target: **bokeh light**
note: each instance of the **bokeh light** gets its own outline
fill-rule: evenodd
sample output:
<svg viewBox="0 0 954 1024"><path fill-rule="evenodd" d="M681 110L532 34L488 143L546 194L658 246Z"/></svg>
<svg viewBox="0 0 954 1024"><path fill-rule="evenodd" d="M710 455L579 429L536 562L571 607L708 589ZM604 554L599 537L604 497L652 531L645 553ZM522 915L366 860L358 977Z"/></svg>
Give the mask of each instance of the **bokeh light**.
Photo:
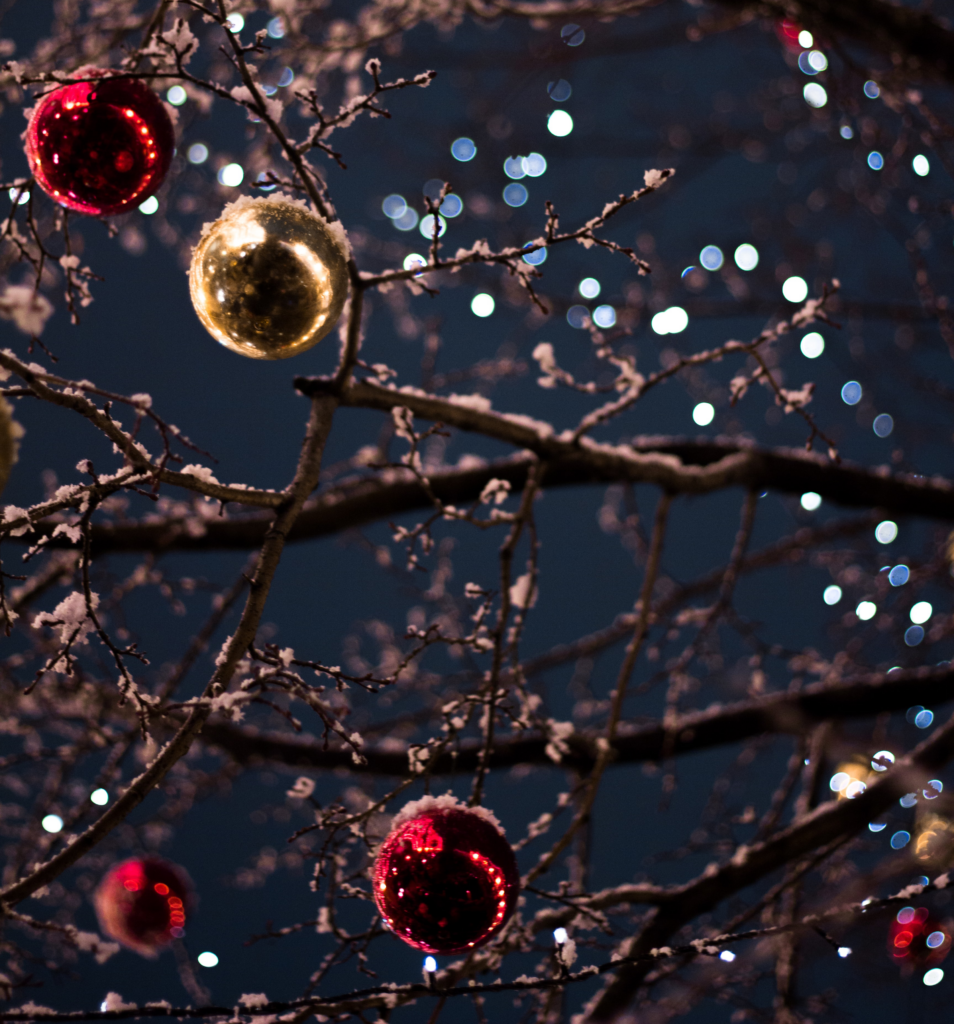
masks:
<svg viewBox="0 0 954 1024"><path fill-rule="evenodd" d="M820 494L810 491L802 494L800 498L800 503L803 508L808 511L815 511L822 505L822 498Z"/></svg>
<svg viewBox="0 0 954 1024"><path fill-rule="evenodd" d="M804 86L803 92L803 96L807 104L816 109L824 107L827 103L828 99L827 92L823 86L817 82L810 82Z"/></svg>
<svg viewBox="0 0 954 1024"><path fill-rule="evenodd" d="M923 709L914 717L914 723L917 728L922 729L926 729L933 723L934 717L933 712L928 709Z"/></svg>
<svg viewBox="0 0 954 1024"><path fill-rule="evenodd" d="M245 25L245 19L240 13L232 13L227 16L226 20L226 24L229 31L234 34L240 33L243 29Z"/></svg>
<svg viewBox="0 0 954 1024"><path fill-rule="evenodd" d="M695 405L692 411L692 417L694 422L700 426L706 426L712 423L715 415L715 410L713 405L708 402L702 402Z"/></svg>
<svg viewBox="0 0 954 1024"><path fill-rule="evenodd" d="M590 299L595 298L600 294L601 288L599 281L591 277L587 277L580 281L578 288L579 293L586 298Z"/></svg>
<svg viewBox="0 0 954 1024"><path fill-rule="evenodd" d="M593 322L599 327L605 329L614 326L617 319L616 312L613 306L607 304L603 304L596 307L592 315Z"/></svg>
<svg viewBox="0 0 954 1024"><path fill-rule="evenodd" d="M748 243L743 243L736 248L734 255L734 260L739 269L747 272L753 270L757 267L759 260L759 253L755 246Z"/></svg>
<svg viewBox="0 0 954 1024"><path fill-rule="evenodd" d="M863 621L867 621L873 618L877 611L877 606L873 601L863 600L856 606L855 613L858 618Z"/></svg>
<svg viewBox="0 0 954 1024"><path fill-rule="evenodd" d="M570 83L563 78L555 82L549 82L547 88L548 95L555 102L563 102L570 98L572 94L572 88Z"/></svg>
<svg viewBox="0 0 954 1024"><path fill-rule="evenodd" d="M927 157L922 154L917 154L912 161L912 168L917 175L923 177L928 175L930 171L930 163Z"/></svg>
<svg viewBox="0 0 954 1024"><path fill-rule="evenodd" d="M204 951L198 955L197 960L201 967L211 968L219 964L219 959L217 955L209 951Z"/></svg>
<svg viewBox="0 0 954 1024"><path fill-rule="evenodd" d="M910 620L916 624L922 624L928 621L931 617L933 613L933 607L928 601L919 601L913 605L910 611Z"/></svg>
<svg viewBox="0 0 954 1024"><path fill-rule="evenodd" d="M524 186L515 182L513 182L505 187L502 194L505 203L511 207L518 207L522 206L527 202L528 196L528 191Z"/></svg>
<svg viewBox="0 0 954 1024"><path fill-rule="evenodd" d="M904 830L900 830L893 834L890 840L891 847L896 850L904 848L909 842L911 837L909 832Z"/></svg>
<svg viewBox="0 0 954 1024"><path fill-rule="evenodd" d="M435 215L429 214L423 217L420 222L419 229L422 236L427 239L432 240L434 235L435 227ZM437 215L436 220L437 234L440 238L446 231L447 227L447 223L443 216Z"/></svg>
<svg viewBox="0 0 954 1024"><path fill-rule="evenodd" d="M548 252L545 247L524 254L522 257L523 261L534 266L539 265L546 261ZM526 245L533 245L534 243L530 242Z"/></svg>
<svg viewBox="0 0 954 1024"><path fill-rule="evenodd" d="M681 333L688 325L688 315L682 307L674 306L653 315L651 322L651 328L656 334L663 335L674 333Z"/></svg>
<svg viewBox="0 0 954 1024"><path fill-rule="evenodd" d="M873 431L878 437L883 438L888 436L893 432L894 424L893 418L889 414L883 413L875 417L872 426Z"/></svg>
<svg viewBox="0 0 954 1024"><path fill-rule="evenodd" d="M843 386L841 390L841 397L845 404L852 406L858 404L862 397L862 387L858 381L848 381Z"/></svg>
<svg viewBox="0 0 954 1024"><path fill-rule="evenodd" d="M878 524L875 530L875 535L876 539L879 543L884 545L892 543L896 538L898 534L898 528L896 523L889 520L885 520Z"/></svg>
<svg viewBox="0 0 954 1024"><path fill-rule="evenodd" d="M880 88L877 83L872 80L869 80L864 83L863 90L865 96L872 99L876 98L880 96Z"/></svg>
<svg viewBox="0 0 954 1024"><path fill-rule="evenodd" d="M889 571L888 576L889 583L894 587L898 587L904 585L908 580L910 576L910 571L907 565L900 564L895 566Z"/></svg>
<svg viewBox="0 0 954 1024"><path fill-rule="evenodd" d="M811 359L817 358L824 352L825 346L825 342L823 336L818 332L810 332L803 337L800 342L800 350L805 357Z"/></svg>
<svg viewBox="0 0 954 1024"><path fill-rule="evenodd" d="M538 177L544 174L547 169L547 162L544 156L540 153L532 152L527 156L521 158L523 169L528 176L534 177Z"/></svg>
<svg viewBox="0 0 954 1024"><path fill-rule="evenodd" d="M925 973L922 980L924 985L931 987L938 985L944 979L944 971L940 968L932 968Z"/></svg>
<svg viewBox="0 0 954 1024"><path fill-rule="evenodd" d="M873 755L871 761L871 766L874 771L879 772L886 771L889 766L895 762L895 756L890 750L880 750Z"/></svg>
<svg viewBox="0 0 954 1024"><path fill-rule="evenodd" d="M718 246L712 245L707 245L701 250L699 258L702 265L706 270L713 271L717 271L723 266L724 258L722 251Z"/></svg>
<svg viewBox="0 0 954 1024"><path fill-rule="evenodd" d="M823 593L823 599L826 605L832 606L836 604L841 600L843 593L840 586L833 584L826 587Z"/></svg>
<svg viewBox="0 0 954 1024"><path fill-rule="evenodd" d="M94 805L101 806L105 806L109 801L109 796L108 791L102 788L98 788L90 794L90 800Z"/></svg>
<svg viewBox="0 0 954 1024"><path fill-rule="evenodd" d="M509 157L505 160L503 165L504 173L510 178L516 180L520 179L526 176L526 172L523 162L523 157Z"/></svg>
<svg viewBox="0 0 954 1024"><path fill-rule="evenodd" d="M557 137L564 137L569 135L573 130L573 120L569 113L564 110L555 110L549 116L547 122L547 127L550 133Z"/></svg>
<svg viewBox="0 0 954 1024"><path fill-rule="evenodd" d="M218 173L218 181L223 185L229 187L237 187L242 184L244 177L244 170L240 164L236 163L228 163L221 168Z"/></svg>
<svg viewBox="0 0 954 1024"><path fill-rule="evenodd" d="M382 202L382 210L389 219L395 219L402 216L408 207L404 197L399 194L389 194Z"/></svg>
<svg viewBox="0 0 954 1024"><path fill-rule="evenodd" d="M64 824L62 819L59 815L53 814L48 814L41 819L41 826L46 832L54 834L61 832Z"/></svg>
<svg viewBox="0 0 954 1024"><path fill-rule="evenodd" d="M286 33L284 21L279 15L271 19L267 25L267 32L269 36L274 39L280 39L284 37Z"/></svg>
<svg viewBox="0 0 954 1024"><path fill-rule="evenodd" d="M472 298L471 307L472 312L477 316L483 318L489 317L494 312L495 306L495 300L489 293L479 293Z"/></svg>
<svg viewBox="0 0 954 1024"><path fill-rule="evenodd" d="M808 286L806 281L800 276L791 276L785 280L782 286L782 292L785 299L790 302L797 303L804 301L808 294Z"/></svg>
<svg viewBox="0 0 954 1024"><path fill-rule="evenodd" d="M884 159L881 153L877 150L873 150L868 154L867 161L868 166L873 170L881 170L884 165Z"/></svg>
<svg viewBox="0 0 954 1024"><path fill-rule="evenodd" d="M157 212L159 208L159 202L157 196L151 196L141 204L140 204L138 208L140 212L146 215L151 215Z"/></svg>
<svg viewBox="0 0 954 1024"><path fill-rule="evenodd" d="M473 140L467 137L459 137L451 145L451 154L458 162L469 162L474 158L477 152L477 148Z"/></svg>
<svg viewBox="0 0 954 1024"><path fill-rule="evenodd" d="M168 89L166 96L167 101L172 105L177 107L183 105L188 98L186 91L181 85L174 85Z"/></svg>
<svg viewBox="0 0 954 1024"><path fill-rule="evenodd" d="M432 956L428 956L424 958L423 968L426 973L435 973L438 968L437 960Z"/></svg>
<svg viewBox="0 0 954 1024"><path fill-rule="evenodd" d="M187 151L187 158L190 163L197 165L204 163L207 159L209 155L209 148L204 144L199 142L191 145Z"/></svg>

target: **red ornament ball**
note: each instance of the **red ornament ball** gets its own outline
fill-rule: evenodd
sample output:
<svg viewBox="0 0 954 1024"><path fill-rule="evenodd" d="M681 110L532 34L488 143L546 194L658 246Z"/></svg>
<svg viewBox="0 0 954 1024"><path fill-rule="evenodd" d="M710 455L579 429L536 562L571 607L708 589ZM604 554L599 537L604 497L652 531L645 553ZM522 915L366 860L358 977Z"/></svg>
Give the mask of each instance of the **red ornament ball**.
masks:
<svg viewBox="0 0 954 1024"><path fill-rule="evenodd" d="M191 912L191 886L185 873L178 867L161 860L147 857L130 859L113 868L105 877L96 892L94 901L101 928L110 937L145 956L152 957L164 946L183 935L187 912Z"/></svg>
<svg viewBox="0 0 954 1024"><path fill-rule="evenodd" d="M903 907L897 914L889 929L888 952L906 971L931 968L943 961L951 951L952 939L950 923L942 924L931 917L927 907Z"/></svg>
<svg viewBox="0 0 954 1024"><path fill-rule="evenodd" d="M430 953L451 954L465 952L486 942L503 927L515 909L519 888L519 875L513 850L489 815L460 805L452 797L425 798L408 806L399 816L378 855L373 874L374 895L380 913L395 933L409 945Z"/></svg>
<svg viewBox="0 0 954 1024"><path fill-rule="evenodd" d="M100 80L78 82L58 88L42 97L33 109L26 134L26 153L32 172L41 188L60 204L81 213L100 216L118 214L136 207L158 190L169 168L176 143L172 123L160 98L138 79L101 77L109 73L100 69L83 68L76 76Z"/></svg>

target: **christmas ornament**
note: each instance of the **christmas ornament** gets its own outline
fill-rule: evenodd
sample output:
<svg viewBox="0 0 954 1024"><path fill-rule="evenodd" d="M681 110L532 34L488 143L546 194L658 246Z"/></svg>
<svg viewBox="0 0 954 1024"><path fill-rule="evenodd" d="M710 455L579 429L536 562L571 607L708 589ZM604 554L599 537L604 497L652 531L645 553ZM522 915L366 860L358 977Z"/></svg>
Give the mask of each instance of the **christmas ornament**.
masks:
<svg viewBox="0 0 954 1024"><path fill-rule="evenodd" d="M183 935L186 913L191 910L191 887L182 869L159 859L145 857L128 860L109 871L97 890L94 901L101 928L110 937L147 957L154 957L160 948Z"/></svg>
<svg viewBox="0 0 954 1024"><path fill-rule="evenodd" d="M482 944L502 928L515 909L519 886L519 875L514 854L492 815L481 809L467 809L452 797L426 798L408 805L397 818L378 855L373 874L374 895L380 913L396 934L410 945L430 953L449 954L464 952Z"/></svg>
<svg viewBox="0 0 954 1024"><path fill-rule="evenodd" d="M13 418L11 408L4 398L0 395L0 493L2 493L10 474L13 465L17 459L18 439L23 435L23 429Z"/></svg>
<svg viewBox="0 0 954 1024"><path fill-rule="evenodd" d="M158 190L169 168L175 145L173 125L163 104L153 91L137 79L104 77L110 73L98 68L81 68L75 77L98 79L62 86L43 96L32 110L26 134L26 152L32 172L41 188L60 204L78 212L98 216L119 214L134 208Z"/></svg>
<svg viewBox="0 0 954 1024"><path fill-rule="evenodd" d="M311 212L304 202L277 194L266 197L244 197L227 206L218 220L206 226L191 259L190 288L193 305L204 326L222 345L239 354L258 359L281 359L311 348L332 329L342 310L348 290L347 239L339 223L330 224Z"/></svg>
<svg viewBox="0 0 954 1024"><path fill-rule="evenodd" d="M936 966L946 958L952 947L951 930L949 923L941 924L932 918L927 907L904 907L897 914L889 929L888 952L897 963L901 964L907 974L916 969L924 970Z"/></svg>

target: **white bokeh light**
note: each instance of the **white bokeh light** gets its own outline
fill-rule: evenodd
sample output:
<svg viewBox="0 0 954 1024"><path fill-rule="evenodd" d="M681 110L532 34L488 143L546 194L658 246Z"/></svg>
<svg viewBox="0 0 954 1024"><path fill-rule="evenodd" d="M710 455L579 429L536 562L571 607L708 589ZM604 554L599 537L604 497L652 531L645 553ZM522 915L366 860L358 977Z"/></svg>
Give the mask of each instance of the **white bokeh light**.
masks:
<svg viewBox="0 0 954 1024"><path fill-rule="evenodd" d="M747 272L753 270L757 267L759 260L759 253L755 246L748 243L743 243L736 248L734 255L734 259L737 266L742 270Z"/></svg>
<svg viewBox="0 0 954 1024"><path fill-rule="evenodd" d="M489 293L480 293L475 295L471 303L471 310L476 316L484 318L489 317L494 312L495 306L495 300Z"/></svg>
<svg viewBox="0 0 954 1024"><path fill-rule="evenodd" d="M860 602L855 609L855 613L858 618L863 621L867 621L873 618L877 611L876 603L866 600Z"/></svg>
<svg viewBox="0 0 954 1024"><path fill-rule="evenodd" d="M244 170L241 165L234 163L230 163L223 166L218 173L218 181L223 185L229 187L237 187L242 184L244 177Z"/></svg>
<svg viewBox="0 0 954 1024"><path fill-rule="evenodd" d="M922 154L914 156L912 163L912 168L917 175L922 177L927 176L930 171L930 163L927 157Z"/></svg>
<svg viewBox="0 0 954 1024"><path fill-rule="evenodd" d="M59 833L63 828L64 823L60 816L53 814L47 814L41 821L41 826L46 832L54 834Z"/></svg>
<svg viewBox="0 0 954 1024"><path fill-rule="evenodd" d="M713 422L715 414L714 406L710 403L706 402L700 402L692 409L692 417L694 422L700 426L706 426Z"/></svg>
<svg viewBox="0 0 954 1024"><path fill-rule="evenodd" d="M785 280L782 286L782 292L785 299L790 302L797 303L804 301L808 294L808 286L806 281L800 276L791 276Z"/></svg>
<svg viewBox="0 0 954 1024"><path fill-rule="evenodd" d="M823 107L827 104L828 98L827 92L821 84L816 82L811 82L806 84L803 90L803 96L807 104L812 107L817 109Z"/></svg>
<svg viewBox="0 0 954 1024"><path fill-rule="evenodd" d="M892 543L896 538L898 534L898 528L896 523L889 520L880 522L875 529L875 536L877 541L881 544L886 545Z"/></svg>
<svg viewBox="0 0 954 1024"><path fill-rule="evenodd" d="M910 620L917 625L921 625L928 621L933 614L933 607L928 601L919 601L913 605L910 611Z"/></svg>
<svg viewBox="0 0 954 1024"><path fill-rule="evenodd" d="M159 200L154 196L152 196L139 205L138 210L145 215L151 215L157 212L159 208Z"/></svg>
<svg viewBox="0 0 954 1024"><path fill-rule="evenodd" d="M102 788L98 788L90 794L90 801L97 806L105 806L109 800L109 796L108 791Z"/></svg>
<svg viewBox="0 0 954 1024"><path fill-rule="evenodd" d="M808 511L816 511L822 504L822 496L816 492L804 492L800 498L800 503L803 508Z"/></svg>
<svg viewBox="0 0 954 1024"><path fill-rule="evenodd" d="M653 315L651 322L652 329L656 334L663 335L674 333L681 333L688 325L688 315L682 307L674 306Z"/></svg>
<svg viewBox="0 0 954 1024"><path fill-rule="evenodd" d="M922 980L924 985L932 987L940 983L944 977L944 971L940 968L932 968L925 973Z"/></svg>
<svg viewBox="0 0 954 1024"><path fill-rule="evenodd" d="M800 350L805 357L811 359L817 358L824 352L825 346L825 342L823 336L818 332L810 332L801 339L800 346Z"/></svg>
<svg viewBox="0 0 954 1024"><path fill-rule="evenodd" d="M208 951L204 951L197 956L197 960L200 965L204 967L209 968L216 966L219 962L218 956L212 952Z"/></svg>
<svg viewBox="0 0 954 1024"><path fill-rule="evenodd" d="M569 113L564 110L555 110L549 116L547 122L547 128L552 135L559 137L564 137L569 135L573 130L573 120Z"/></svg>
<svg viewBox="0 0 954 1024"><path fill-rule="evenodd" d="M825 588L823 595L823 599L826 605L832 606L838 603L842 597L842 589L838 585L832 584Z"/></svg>

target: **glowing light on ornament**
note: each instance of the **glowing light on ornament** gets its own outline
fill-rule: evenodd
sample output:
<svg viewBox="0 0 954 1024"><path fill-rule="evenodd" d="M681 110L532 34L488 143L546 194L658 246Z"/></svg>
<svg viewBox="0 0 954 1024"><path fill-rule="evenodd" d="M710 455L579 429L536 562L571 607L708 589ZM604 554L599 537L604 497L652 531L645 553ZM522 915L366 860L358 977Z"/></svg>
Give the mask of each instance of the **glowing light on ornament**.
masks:
<svg viewBox="0 0 954 1024"><path fill-rule="evenodd" d="M344 234L340 225L329 225L300 202L277 193L267 197L242 198L226 207L221 217L206 228L194 252L189 273L192 302L201 322L215 339L235 353L258 359L281 359L306 351L331 331L340 315L349 289Z"/></svg>
<svg viewBox="0 0 954 1024"><path fill-rule="evenodd" d="M373 872L373 891L378 910L392 931L407 944L431 954L455 954L469 951L484 943L501 929L516 907L520 877L512 849L495 824L486 816L447 799L424 798L397 817L395 827L382 845Z"/></svg>
<svg viewBox="0 0 954 1024"><path fill-rule="evenodd" d="M147 957L154 957L160 949L184 934L184 927L192 902L190 882L181 868L161 860L147 857L130 859L115 867L106 875L95 894L94 903L101 928L108 936Z"/></svg>
<svg viewBox="0 0 954 1024"><path fill-rule="evenodd" d="M41 97L32 111L26 133L26 155L37 184L58 203L77 212L97 216L112 216L133 209L158 190L169 168L176 142L170 117L160 98L141 81L131 78L109 78L103 69L81 68L76 77L96 79L62 86Z"/></svg>

